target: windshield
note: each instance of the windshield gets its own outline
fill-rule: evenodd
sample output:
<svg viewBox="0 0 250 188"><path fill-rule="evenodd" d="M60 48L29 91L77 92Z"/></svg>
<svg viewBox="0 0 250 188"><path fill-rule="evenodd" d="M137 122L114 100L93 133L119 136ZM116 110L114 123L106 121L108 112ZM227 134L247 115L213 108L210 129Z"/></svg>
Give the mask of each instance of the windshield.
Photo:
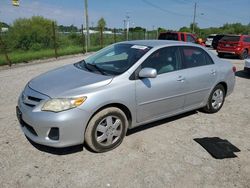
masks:
<svg viewBox="0 0 250 188"><path fill-rule="evenodd" d="M83 68L84 67L90 71L96 72L101 74L110 75L118 75L123 73L127 70L133 65L145 54L151 49L151 47L139 45L129 44L115 44L110 46L109 46L101 50L95 54L89 57L84 61L80 62L80 66L76 66L79 68Z"/></svg>

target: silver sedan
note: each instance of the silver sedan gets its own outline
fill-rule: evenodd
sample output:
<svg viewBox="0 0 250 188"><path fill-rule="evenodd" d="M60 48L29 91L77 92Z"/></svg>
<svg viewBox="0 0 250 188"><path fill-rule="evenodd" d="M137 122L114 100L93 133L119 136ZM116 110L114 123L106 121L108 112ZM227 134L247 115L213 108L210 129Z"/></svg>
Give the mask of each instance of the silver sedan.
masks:
<svg viewBox="0 0 250 188"><path fill-rule="evenodd" d="M37 143L54 147L63 147L86 143L91 149L97 152L104 152L115 148L121 143L126 134L127 129L193 110L200 109L209 113L214 113L220 110L223 105L225 97L232 93L235 82L235 68L230 63L220 59L199 45L174 41L146 40L144 41L131 41L113 44L99 51L85 60L47 72L31 80L24 89L19 98L16 112L23 131L28 138Z"/></svg>

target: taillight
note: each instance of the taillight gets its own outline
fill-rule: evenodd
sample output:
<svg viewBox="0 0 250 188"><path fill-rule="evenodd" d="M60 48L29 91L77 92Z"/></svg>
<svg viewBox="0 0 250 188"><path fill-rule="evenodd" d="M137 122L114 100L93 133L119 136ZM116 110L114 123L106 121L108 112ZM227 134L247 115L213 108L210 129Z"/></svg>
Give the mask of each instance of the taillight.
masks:
<svg viewBox="0 0 250 188"><path fill-rule="evenodd" d="M235 74L236 71L236 67L234 66L233 65L232 69Z"/></svg>

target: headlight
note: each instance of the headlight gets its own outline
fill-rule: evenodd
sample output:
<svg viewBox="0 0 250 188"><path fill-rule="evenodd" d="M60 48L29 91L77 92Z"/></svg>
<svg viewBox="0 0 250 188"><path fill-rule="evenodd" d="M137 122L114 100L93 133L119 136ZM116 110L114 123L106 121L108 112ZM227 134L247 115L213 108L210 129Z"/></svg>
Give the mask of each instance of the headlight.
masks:
<svg viewBox="0 0 250 188"><path fill-rule="evenodd" d="M74 108L81 105L87 98L88 97L80 97L78 98L65 98L51 99L46 102L45 103L42 108L42 111L47 111L58 112Z"/></svg>

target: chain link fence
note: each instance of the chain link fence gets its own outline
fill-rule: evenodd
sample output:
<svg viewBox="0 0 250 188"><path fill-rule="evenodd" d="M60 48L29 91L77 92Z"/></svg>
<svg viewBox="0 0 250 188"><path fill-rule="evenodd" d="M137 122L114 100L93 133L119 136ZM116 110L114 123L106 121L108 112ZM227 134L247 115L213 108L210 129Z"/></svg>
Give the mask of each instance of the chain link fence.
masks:
<svg viewBox="0 0 250 188"><path fill-rule="evenodd" d="M15 31L11 28L7 31L2 32L2 30L0 27L0 65L4 65L8 64L10 67L12 63L27 62L36 59L41 59L53 57L57 58L59 56L72 54L85 53L86 51L86 33L83 28L73 31L61 31L55 22L51 22L44 31L40 31L40 29L32 28L30 32L28 26L25 30ZM100 32L96 29L97 30L91 30L90 35L90 44L88 47L88 51L96 51L108 45L118 42L129 40L134 40L157 39L157 32L151 31L130 31L127 35L126 30L120 29L110 29L106 31Z"/></svg>

